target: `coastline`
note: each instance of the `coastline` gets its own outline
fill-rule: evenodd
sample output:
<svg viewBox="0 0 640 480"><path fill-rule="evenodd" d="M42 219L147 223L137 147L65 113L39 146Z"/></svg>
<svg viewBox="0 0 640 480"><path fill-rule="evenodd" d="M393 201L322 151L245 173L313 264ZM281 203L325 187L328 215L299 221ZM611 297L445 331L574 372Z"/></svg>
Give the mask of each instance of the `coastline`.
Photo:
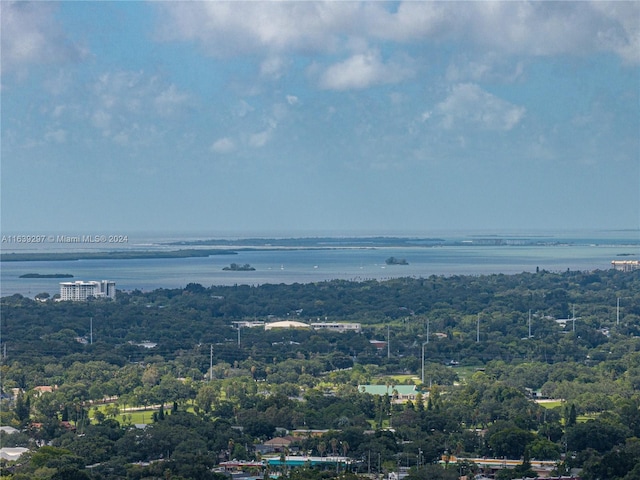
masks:
<svg viewBox="0 0 640 480"><path fill-rule="evenodd" d="M86 252L50 252L28 253L6 253L0 254L0 262L18 262L41 261L66 261L89 260L127 260L183 258L206 257L217 255L237 255L237 251L217 249L187 249L183 250L163 251L155 251L151 250L141 251L134 250L124 251Z"/></svg>
<svg viewBox="0 0 640 480"><path fill-rule="evenodd" d="M81 244L68 245L69 249L61 251L48 249L48 245L43 245L42 250L20 251L20 249L0 253L0 262L63 261L90 260L131 260L195 258L222 255L237 255L243 252L278 251L309 251L400 248L432 249L439 247L451 247L478 248L495 247L500 248L521 247L545 248L582 246L627 248L637 252L640 247L640 238L579 238L547 236L513 235L486 235L474 234L462 238L374 236L368 237L302 237L280 238L196 239L173 241L159 241L145 245L136 244L126 247L121 245L116 249L110 249L91 244L92 249L86 249L87 245ZM617 256L634 256L638 253L620 252Z"/></svg>

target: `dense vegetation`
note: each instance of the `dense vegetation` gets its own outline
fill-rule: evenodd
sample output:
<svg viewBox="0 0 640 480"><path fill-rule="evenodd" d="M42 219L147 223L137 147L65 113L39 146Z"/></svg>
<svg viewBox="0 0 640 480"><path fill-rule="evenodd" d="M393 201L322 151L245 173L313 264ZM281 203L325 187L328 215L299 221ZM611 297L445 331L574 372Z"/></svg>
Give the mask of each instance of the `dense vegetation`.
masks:
<svg viewBox="0 0 640 480"><path fill-rule="evenodd" d="M359 472L411 467L410 479L456 478L463 471L477 471L477 466L468 463L449 469L434 465L445 453L465 457L485 456L557 461L558 474L582 467L584 479L636 479L640 474L640 274L609 271L414 278L364 282L333 281L309 284L217 287L190 284L184 289L120 292L116 301L40 302L17 295L1 298L3 424L21 428L22 433L0 436L3 446L35 447L18 465L5 465L3 474L14 479L222 478L211 469L223 459L256 459L255 444L275 436L278 429L329 429L324 436L305 440L298 448L316 455L339 453L356 460ZM345 321L362 323L363 333L341 333L307 330L237 329L234 321L284 319L303 321ZM423 375L422 352L425 356L423 395L406 405L395 405L392 396L374 396L360 392L357 385L375 383L393 386L416 381ZM143 430L133 426L131 407L153 406L153 423ZM331 478L334 473L306 469L284 472L291 478ZM529 398L534 390L546 397L564 399L558 408L545 408ZM503 479L527 474L527 461L521 469L500 472ZM379 350L370 340L389 340L389 347ZM42 394L35 386L57 386Z"/></svg>

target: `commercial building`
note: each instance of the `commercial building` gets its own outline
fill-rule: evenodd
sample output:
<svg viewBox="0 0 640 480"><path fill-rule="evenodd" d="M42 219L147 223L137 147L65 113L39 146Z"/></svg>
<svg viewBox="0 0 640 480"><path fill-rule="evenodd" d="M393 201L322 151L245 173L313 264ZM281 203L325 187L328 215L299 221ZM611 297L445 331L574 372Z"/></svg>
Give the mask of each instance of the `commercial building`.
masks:
<svg viewBox="0 0 640 480"><path fill-rule="evenodd" d="M350 323L328 322L318 322L316 323L311 323L311 327L316 330L322 330L333 331L341 333L352 331L357 333L361 332L361 323Z"/></svg>
<svg viewBox="0 0 640 480"><path fill-rule="evenodd" d="M292 321L287 320L285 321L281 321L266 323L264 325L264 330L281 329L310 329L310 325L302 322Z"/></svg>
<svg viewBox="0 0 640 480"><path fill-rule="evenodd" d="M103 281L90 281L60 282L60 300L65 301L86 301L89 297L100 298L106 298L115 299L116 295L116 291L115 282L113 281L101 280Z"/></svg>
<svg viewBox="0 0 640 480"><path fill-rule="evenodd" d="M614 260L610 263L612 264L612 268L619 271L628 272L640 269L640 260Z"/></svg>

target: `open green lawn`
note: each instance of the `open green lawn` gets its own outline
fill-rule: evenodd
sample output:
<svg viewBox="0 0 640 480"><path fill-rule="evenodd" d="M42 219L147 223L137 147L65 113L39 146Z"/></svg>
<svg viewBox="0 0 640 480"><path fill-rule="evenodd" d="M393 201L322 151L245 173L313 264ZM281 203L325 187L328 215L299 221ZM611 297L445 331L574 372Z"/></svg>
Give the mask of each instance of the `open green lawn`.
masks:
<svg viewBox="0 0 640 480"><path fill-rule="evenodd" d="M397 383L395 384L401 385L415 383L413 382L419 380L417 379L419 378L414 375L408 374L395 374L397 375L392 375L387 378L391 378Z"/></svg>
<svg viewBox="0 0 640 480"><path fill-rule="evenodd" d="M121 406L117 415L113 417L113 413L111 404L107 404L98 406L98 410L104 414L109 418L115 418L121 424L125 424L129 423L134 424L148 424L153 422L153 413L158 411L159 409L154 409L150 408L147 410L124 411ZM92 407L89 414L92 419L94 419L95 407ZM112 417L108 417L111 413Z"/></svg>
<svg viewBox="0 0 640 480"><path fill-rule="evenodd" d="M551 409L562 406L564 402L561 400L553 400L551 401L538 401L537 403L542 406L548 409Z"/></svg>
<svg viewBox="0 0 640 480"><path fill-rule="evenodd" d="M114 411L113 406L115 404L105 404L92 407L89 411L90 417L93 421L96 408L108 418L114 418L121 424L149 424L153 422L153 414L159 411L159 408L154 408L150 407L144 410L139 410L137 406L135 410L130 409L133 407L126 406L126 412L122 406L119 406L117 415L113 416ZM193 405L189 403L186 407L187 411L193 412ZM171 407L165 404L165 413L169 413ZM184 410L186 406L182 406L181 409Z"/></svg>
<svg viewBox="0 0 640 480"><path fill-rule="evenodd" d="M454 366L454 370L458 376L460 383L463 383L479 370L478 369L482 367L474 366Z"/></svg>
<svg viewBox="0 0 640 480"><path fill-rule="evenodd" d="M561 407L566 403L561 400L545 400L543 401L537 401L537 403L545 408L549 409L553 409L557 407ZM592 419L596 419L599 415L598 413L590 413L588 414L578 415L576 419L577 423L582 423Z"/></svg>

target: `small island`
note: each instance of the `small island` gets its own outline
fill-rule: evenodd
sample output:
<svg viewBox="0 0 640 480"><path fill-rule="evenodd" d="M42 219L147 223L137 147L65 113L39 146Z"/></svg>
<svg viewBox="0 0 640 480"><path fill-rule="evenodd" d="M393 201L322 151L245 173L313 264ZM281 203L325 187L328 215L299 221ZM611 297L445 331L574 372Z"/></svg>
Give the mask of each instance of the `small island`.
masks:
<svg viewBox="0 0 640 480"><path fill-rule="evenodd" d="M385 262L388 265L408 265L408 262L403 258L397 258L392 256L386 259Z"/></svg>
<svg viewBox="0 0 640 480"><path fill-rule="evenodd" d="M248 264L241 265L234 263L232 263L228 266L223 268L222 270L227 271L255 271L255 268L251 266Z"/></svg>
<svg viewBox="0 0 640 480"><path fill-rule="evenodd" d="M63 273L48 274L28 273L26 274L20 275L19 278L38 278L36 279L54 278L58 279L61 278L73 278L73 274L61 274Z"/></svg>

